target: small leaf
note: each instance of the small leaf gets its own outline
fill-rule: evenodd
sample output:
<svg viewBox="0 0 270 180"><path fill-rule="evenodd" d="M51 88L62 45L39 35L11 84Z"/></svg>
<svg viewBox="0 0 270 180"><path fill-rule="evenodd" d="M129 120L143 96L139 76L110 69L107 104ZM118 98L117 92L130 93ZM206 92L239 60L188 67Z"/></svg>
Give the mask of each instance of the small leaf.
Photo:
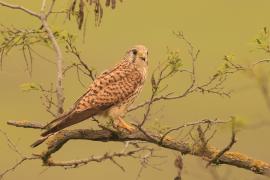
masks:
<svg viewBox="0 0 270 180"><path fill-rule="evenodd" d="M267 27L264 27L263 29L265 34L269 33L268 32Z"/></svg>
<svg viewBox="0 0 270 180"><path fill-rule="evenodd" d="M37 84L33 83L24 83L20 85L20 89L25 92L36 90L40 90L39 86Z"/></svg>
<svg viewBox="0 0 270 180"><path fill-rule="evenodd" d="M151 78L151 82L153 89L156 89L157 87L157 85L155 80L154 73Z"/></svg>
<svg viewBox="0 0 270 180"><path fill-rule="evenodd" d="M167 59L170 66L172 72L177 72L182 65L182 60L180 56L180 52L176 50L172 51L170 51L169 50Z"/></svg>
<svg viewBox="0 0 270 180"><path fill-rule="evenodd" d="M235 128L238 129L242 129L248 125L248 119L245 118L240 116L233 116L231 117L232 119L235 123Z"/></svg>
<svg viewBox="0 0 270 180"><path fill-rule="evenodd" d="M262 44L262 42L258 39L256 39L256 40L258 44Z"/></svg>

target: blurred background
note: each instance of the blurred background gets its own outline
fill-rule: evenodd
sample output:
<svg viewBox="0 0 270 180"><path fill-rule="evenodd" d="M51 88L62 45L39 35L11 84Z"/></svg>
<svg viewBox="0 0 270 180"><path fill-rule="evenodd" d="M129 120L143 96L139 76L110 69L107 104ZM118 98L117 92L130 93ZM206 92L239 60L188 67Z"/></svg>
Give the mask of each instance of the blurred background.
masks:
<svg viewBox="0 0 270 180"><path fill-rule="evenodd" d="M66 30L76 36L76 44L82 57L89 66L95 68L95 72L99 73L119 62L126 50L136 44L143 44L149 48L149 65L151 74L160 61L166 59L167 48L176 49L181 53L183 66L191 63L184 43L173 35L173 31L182 30L185 35L201 52L198 59L197 70L197 76L200 82L206 81L221 66L224 55L234 55L235 62L246 65L270 56L264 52L256 49L255 43L257 35L261 32L264 27L270 27L269 16L270 1L266 0L253 1L249 0L209 0L201 1L191 0L149 1L137 0L126 1L117 3L115 9L105 8L100 26L96 28L93 12L89 11L86 30L78 30L75 21L66 21L64 15L52 15L48 21L54 29ZM186 122L209 118L229 119L232 115L241 119L243 126L237 135L238 142L233 146L232 150L241 152L255 158L270 162L270 145L269 141L270 133L270 110L267 106L267 101L261 90L261 79L268 80L270 68L268 64L262 64L255 68L253 76L247 73L238 73L229 78L225 84L227 89L233 91L231 98L210 94L195 94L176 101L161 102L154 107L151 120L170 127ZM3 60L3 67L0 73L0 129L6 132L22 153L29 154L42 151L45 146L33 149L28 146L39 137L39 130L17 128L5 125L7 120L23 120L48 122L53 118L42 106L39 92L24 92L20 87L25 83L38 83L48 88L51 82L55 82L56 74L56 69L55 65L34 54L32 77L27 73L22 51L14 49ZM125 173L111 162L94 163L78 168L66 170L58 167L49 168L43 167L40 161L29 161L4 178L8 180L23 179L33 180L38 179L55 179L62 178L68 180L78 178L82 180L87 179L136 179L140 168L140 161L129 158L118 160L126 169ZM195 180L200 179L224 179L262 180L266 178L241 169L224 165L213 168L205 169L205 163L199 158L187 155L184 159L183 179ZM78 140L70 142L63 147L55 156L59 159L70 159L87 157L91 155L98 155L108 152L120 151L123 147L123 143L104 143ZM158 170L150 167L143 170L140 179L144 180L153 179L173 179L177 173L174 166L175 152L160 148L158 153L166 158L153 159L153 164L158 165ZM32 17L22 12L8 9L0 6L0 25L34 29L40 27L40 22ZM69 108L86 89L78 81L74 70L66 74L64 82L65 108ZM5 137L0 134L0 172L15 163L20 158L8 147ZM211 144L219 148L225 147L230 142L230 131L220 128ZM172 89L183 90L191 80L186 77L176 76L167 82ZM39 12L41 2L34 0L22 1L9 0L8 2L25 6ZM36 46L35 51L53 61L55 57L53 50L42 46ZM148 78L145 88L136 103L143 102L151 94L150 78ZM127 121L140 120L143 111L137 111L126 117ZM70 1L57 1L56 9L66 9ZM66 65L73 61L73 57L64 53L64 60ZM91 123L85 122L75 127L91 128ZM82 77L83 84L87 85L92 82L88 77Z"/></svg>

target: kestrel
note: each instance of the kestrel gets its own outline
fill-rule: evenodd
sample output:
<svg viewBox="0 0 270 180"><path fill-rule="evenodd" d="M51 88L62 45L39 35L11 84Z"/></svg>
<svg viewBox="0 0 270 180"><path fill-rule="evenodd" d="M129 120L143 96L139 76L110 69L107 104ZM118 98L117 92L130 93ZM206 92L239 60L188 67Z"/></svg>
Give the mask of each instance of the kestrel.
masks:
<svg viewBox="0 0 270 180"><path fill-rule="evenodd" d="M67 127L78 123L96 115L104 115L112 119L115 127L125 129L132 132L135 128L128 124L123 120L128 108L134 101L141 91L146 78L148 66L148 49L142 45L137 45L128 50L122 59L122 61L113 68L104 72L95 79L88 89L74 104L70 110L52 121L44 127L45 131L40 135L44 137L48 135L59 131Z"/></svg>

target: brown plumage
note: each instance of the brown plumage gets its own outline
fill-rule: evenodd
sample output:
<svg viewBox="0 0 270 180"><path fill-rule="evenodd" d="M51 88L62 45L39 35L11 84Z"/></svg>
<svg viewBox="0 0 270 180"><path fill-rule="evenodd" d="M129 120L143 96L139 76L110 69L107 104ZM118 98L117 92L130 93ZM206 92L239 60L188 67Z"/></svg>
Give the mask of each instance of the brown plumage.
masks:
<svg viewBox="0 0 270 180"><path fill-rule="evenodd" d="M146 47L142 45L138 45L127 51L124 57L120 63L110 70L104 72L94 80L95 81L91 84L86 93L77 100L71 109L71 110L52 121L44 127L45 131L40 136L46 136L53 133L72 125L80 122L96 115L104 115L109 117L114 120L114 125L117 127L123 128L131 132L134 128L126 123L122 119L126 113L128 107L134 100L140 92L144 83L146 76L147 72L148 60L148 51ZM33 146L36 146L40 143L36 144L34 142Z"/></svg>

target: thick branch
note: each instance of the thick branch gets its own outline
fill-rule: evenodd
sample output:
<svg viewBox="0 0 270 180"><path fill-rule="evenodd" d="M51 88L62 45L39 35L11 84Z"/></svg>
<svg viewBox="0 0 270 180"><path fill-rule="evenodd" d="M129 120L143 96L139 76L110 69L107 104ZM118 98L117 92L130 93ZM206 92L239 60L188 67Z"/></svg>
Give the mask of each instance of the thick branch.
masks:
<svg viewBox="0 0 270 180"><path fill-rule="evenodd" d="M210 161L221 151L209 145L206 151L199 147L194 148L188 143L175 140L165 139L160 145L160 136L152 133L147 132L151 137L151 139L141 132L137 132L132 134L128 134L118 133L113 131L107 130L89 130L79 129L77 130L65 130L58 133L51 138L48 144L48 149L43 155L45 161L49 159L51 154L52 154L59 150L65 143L71 139L81 139L106 142L111 141L119 141L121 142L126 141L139 140L148 142L156 144L162 147L178 151L184 154L188 154L197 156L201 157L205 160ZM261 174L263 175L270 176L270 164L247 156L243 154L236 152L226 151L219 159L218 164L225 164L242 168L252 171L257 174Z"/></svg>
<svg viewBox="0 0 270 180"><path fill-rule="evenodd" d="M207 150L202 151L201 147L197 147L193 148L189 143L173 140L165 139L160 145L160 136L152 133L148 133L151 137L151 139L141 132L137 132L132 134L120 134L116 132L107 130L89 130L79 129L77 130L65 130L58 133L51 138L48 145L48 149L43 155L45 161L54 153L60 149L65 143L71 139L83 139L95 141L100 141L104 142L111 141L126 141L139 140L148 142L156 144L162 147L178 151L184 154L188 154L198 156L210 162L220 151L214 147L208 146ZM225 164L242 168L252 171L257 174L261 174L263 175L270 176L270 164L247 156L243 154L236 152L226 151L219 159L218 164Z"/></svg>
<svg viewBox="0 0 270 180"><path fill-rule="evenodd" d="M189 143L169 138L163 139L161 142L162 135L157 134L149 132L144 132L138 131L131 134L127 134L122 132L116 132L108 129L98 130L94 130L78 129L76 130L64 130L57 133L48 138L48 149L41 154L42 158L45 164L50 162L51 155L59 150L64 144L70 140L75 139L82 139L87 140L104 142L115 141L121 142L128 141L133 141L138 140L147 142L152 143L165 148L175 150L180 152L184 155L187 154L196 156L201 157L205 160L209 162L218 155L222 151L208 144L207 147L202 147L199 145L195 146ZM218 158L218 164L225 164L245 169L253 172L257 174L261 174L266 176L270 176L270 164L266 162L252 158L248 156L238 152L227 151ZM16 126L16 121L11 124ZM29 123L26 123L25 127L28 127Z"/></svg>

